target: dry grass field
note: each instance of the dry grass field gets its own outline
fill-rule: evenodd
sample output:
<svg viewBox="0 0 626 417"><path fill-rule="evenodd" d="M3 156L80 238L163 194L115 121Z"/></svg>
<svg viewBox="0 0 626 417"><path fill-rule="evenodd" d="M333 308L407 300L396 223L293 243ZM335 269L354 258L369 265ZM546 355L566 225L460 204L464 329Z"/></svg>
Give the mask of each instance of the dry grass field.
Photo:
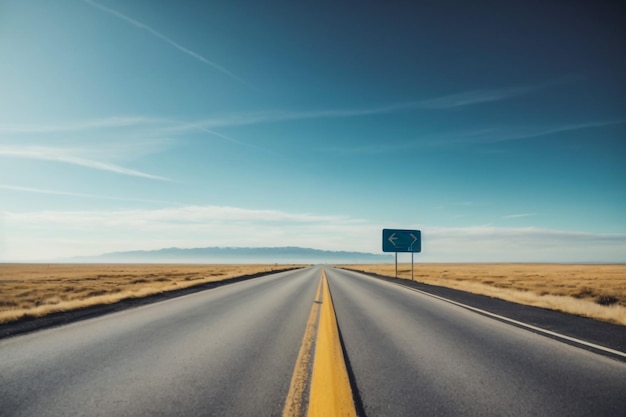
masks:
<svg viewBox="0 0 626 417"><path fill-rule="evenodd" d="M626 326L626 265L580 265L558 264L415 264L414 271L415 280L423 283L442 286L490 296L523 304L547 308L606 321ZM394 277L395 273L395 264L381 265L343 265L343 267ZM398 278L411 279L411 264L398 264Z"/></svg>
<svg viewBox="0 0 626 417"><path fill-rule="evenodd" d="M294 268L294 265L212 265L108 264L0 264L0 323L5 323L25 317L37 317L60 311L65 311L100 304L110 304L124 299L140 297L186 287L250 274Z"/></svg>

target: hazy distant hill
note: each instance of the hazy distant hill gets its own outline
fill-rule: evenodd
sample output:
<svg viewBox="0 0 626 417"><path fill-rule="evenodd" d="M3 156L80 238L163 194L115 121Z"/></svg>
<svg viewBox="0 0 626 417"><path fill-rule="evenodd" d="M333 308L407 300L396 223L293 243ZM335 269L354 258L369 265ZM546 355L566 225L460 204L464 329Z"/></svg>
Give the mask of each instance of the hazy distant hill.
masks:
<svg viewBox="0 0 626 417"><path fill-rule="evenodd" d="M73 262L107 262L138 263L381 263L393 261L393 256L360 252L330 251L297 247L272 247L250 248L222 247L207 247L186 249L176 248L166 248L157 250L116 252L93 256L72 258Z"/></svg>

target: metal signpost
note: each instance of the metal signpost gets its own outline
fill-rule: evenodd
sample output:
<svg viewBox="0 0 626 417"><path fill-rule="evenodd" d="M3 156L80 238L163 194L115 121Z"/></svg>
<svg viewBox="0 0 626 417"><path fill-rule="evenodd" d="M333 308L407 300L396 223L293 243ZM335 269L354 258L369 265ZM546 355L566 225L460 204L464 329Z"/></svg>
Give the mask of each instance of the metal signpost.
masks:
<svg viewBox="0 0 626 417"><path fill-rule="evenodd" d="M397 256L398 252L411 252L411 279L414 280L413 254L416 252L421 252L421 231L417 230L384 229L383 229L382 240L383 252L395 252L395 271L396 279L398 274L397 265Z"/></svg>

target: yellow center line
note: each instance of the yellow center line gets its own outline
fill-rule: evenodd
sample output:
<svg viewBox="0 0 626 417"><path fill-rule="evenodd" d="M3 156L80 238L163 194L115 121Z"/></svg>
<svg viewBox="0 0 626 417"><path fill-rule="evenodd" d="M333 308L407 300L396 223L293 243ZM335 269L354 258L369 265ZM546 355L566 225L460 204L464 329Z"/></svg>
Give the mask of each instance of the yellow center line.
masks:
<svg viewBox="0 0 626 417"><path fill-rule="evenodd" d="M337 322L325 272L322 270L323 290L323 300L317 334L315 353L307 417L350 416L356 417L356 412L344 357L340 342Z"/></svg>
<svg viewBox="0 0 626 417"><path fill-rule="evenodd" d="M318 417L345 416L356 417L356 412L346 366L340 341L336 318L327 279L323 269L316 295L306 326L305 333L296 363L282 417L301 417L305 415L305 409L307 417Z"/></svg>
<svg viewBox="0 0 626 417"><path fill-rule="evenodd" d="M320 277L315 299L305 327L305 332L292 377L289 391L283 412L283 417L299 417L303 415L303 411L306 406L306 392L309 385L311 362L315 336L319 318L319 312L323 294L323 278Z"/></svg>

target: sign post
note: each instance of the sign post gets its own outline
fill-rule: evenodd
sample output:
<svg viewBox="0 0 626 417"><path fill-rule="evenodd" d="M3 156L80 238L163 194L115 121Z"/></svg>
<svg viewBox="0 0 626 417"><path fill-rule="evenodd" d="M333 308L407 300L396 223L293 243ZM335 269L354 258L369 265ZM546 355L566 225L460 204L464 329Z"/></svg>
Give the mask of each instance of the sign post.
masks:
<svg viewBox="0 0 626 417"><path fill-rule="evenodd" d="M397 263L397 256L398 252L411 252L411 279L414 280L414 252L421 252L421 231L417 230L387 229L383 229L382 238L382 246L383 252L395 252L395 273L397 278L398 274Z"/></svg>

